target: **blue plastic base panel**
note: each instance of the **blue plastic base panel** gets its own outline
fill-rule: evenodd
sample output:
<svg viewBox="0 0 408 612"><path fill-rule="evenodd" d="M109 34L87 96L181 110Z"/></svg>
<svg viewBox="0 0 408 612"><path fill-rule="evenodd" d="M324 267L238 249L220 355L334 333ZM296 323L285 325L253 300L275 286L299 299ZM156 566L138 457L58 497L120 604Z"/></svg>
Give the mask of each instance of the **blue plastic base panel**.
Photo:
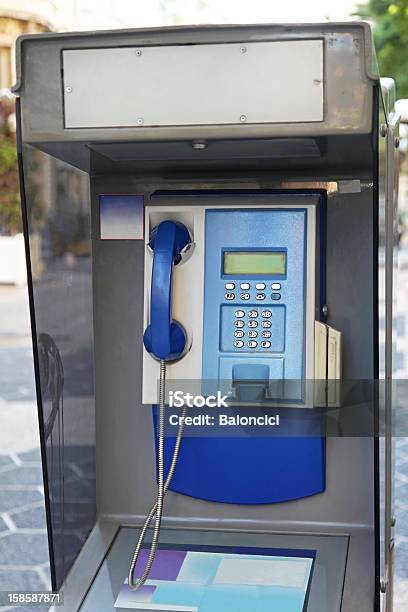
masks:
<svg viewBox="0 0 408 612"><path fill-rule="evenodd" d="M323 437L304 435L297 436L251 437L184 437L181 444L177 466L170 487L172 491L203 500L233 504L268 504L289 501L314 495L323 492L325 488L325 442ZM167 474L171 463L176 437L167 437L165 441L165 469ZM156 455L157 453L157 407L153 406L154 425L156 433Z"/></svg>
<svg viewBox="0 0 408 612"><path fill-rule="evenodd" d="M165 545L157 552L148 581L136 592L129 589L126 580L123 585L115 603L115 608L130 609L187 612L265 612L277 611L282 612L304 612L307 607L308 596L316 551L256 549L236 549L228 547L222 549L205 546L184 548ZM134 576L139 577L148 555L148 549L142 549Z"/></svg>

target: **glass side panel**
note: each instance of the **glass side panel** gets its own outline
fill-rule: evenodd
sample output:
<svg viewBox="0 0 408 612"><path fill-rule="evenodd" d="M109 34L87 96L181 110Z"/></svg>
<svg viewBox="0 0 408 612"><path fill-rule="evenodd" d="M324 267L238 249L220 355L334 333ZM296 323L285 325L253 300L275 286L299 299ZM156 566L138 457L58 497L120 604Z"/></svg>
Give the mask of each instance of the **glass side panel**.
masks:
<svg viewBox="0 0 408 612"><path fill-rule="evenodd" d="M46 502L49 518L49 530L54 586L60 586L95 521L95 423L93 365L92 281L91 258L89 178L86 174L25 144L23 151L23 163L32 284L36 344L34 352L37 368L37 386L40 390L39 404L43 419L42 436L46 451L46 462L44 466Z"/></svg>

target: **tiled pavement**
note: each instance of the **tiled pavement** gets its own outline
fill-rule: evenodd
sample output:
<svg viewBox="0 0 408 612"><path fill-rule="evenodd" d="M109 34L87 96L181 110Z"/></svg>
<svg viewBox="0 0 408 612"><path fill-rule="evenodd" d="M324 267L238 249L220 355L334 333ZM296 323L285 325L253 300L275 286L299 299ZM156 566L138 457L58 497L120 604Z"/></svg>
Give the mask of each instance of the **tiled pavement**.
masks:
<svg viewBox="0 0 408 612"><path fill-rule="evenodd" d="M398 433L406 435L406 431L398 432L395 440L395 504L396 526L395 534L396 538L395 563L395 603L394 607L396 612L405 612L408 608L408 437L398 437ZM408 237L405 235L399 255L399 267L397 281L397 337L396 374L397 378L404 381L408 380ZM404 396L399 399L398 413L408 413L408 399Z"/></svg>
<svg viewBox="0 0 408 612"><path fill-rule="evenodd" d="M38 591L50 589L49 562L46 534L45 516L41 466L39 450L34 450L17 454L0 455L0 590L22 591L31 590Z"/></svg>
<svg viewBox="0 0 408 612"><path fill-rule="evenodd" d="M406 612L408 605L408 438L396 438L396 461L395 484L395 506L397 523L396 524L396 555L395 578L395 608L396 612Z"/></svg>
<svg viewBox="0 0 408 612"><path fill-rule="evenodd" d="M0 292L0 567L0 591L50 590L49 563L41 466L40 457L30 334L26 288L1 287ZM30 610L38 612L47 610L45 606L25 607L0 607L1 612Z"/></svg>

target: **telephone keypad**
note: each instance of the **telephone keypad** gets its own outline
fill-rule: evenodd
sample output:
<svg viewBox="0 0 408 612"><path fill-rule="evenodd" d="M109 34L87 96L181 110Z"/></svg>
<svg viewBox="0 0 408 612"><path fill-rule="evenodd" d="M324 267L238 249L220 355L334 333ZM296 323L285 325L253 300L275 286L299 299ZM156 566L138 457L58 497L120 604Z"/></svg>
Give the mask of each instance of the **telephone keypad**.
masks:
<svg viewBox="0 0 408 612"><path fill-rule="evenodd" d="M227 301L246 302L250 300L263 301L267 299L267 295L265 292L268 288L272 288L272 293L268 295L272 301L279 301L282 297L282 284L278 282L269 283L261 282L255 282L254 284L247 282L240 282L238 278L235 282L228 282L223 284L226 291L224 297ZM233 292L237 288L241 288L241 293L237 294Z"/></svg>
<svg viewBox="0 0 408 612"><path fill-rule="evenodd" d="M262 309L257 309L253 304L249 305L244 304L238 309L232 305L225 304L221 305L221 321L220 350L224 352L257 353L283 353L285 348L285 330L286 306L279 304L269 304Z"/></svg>

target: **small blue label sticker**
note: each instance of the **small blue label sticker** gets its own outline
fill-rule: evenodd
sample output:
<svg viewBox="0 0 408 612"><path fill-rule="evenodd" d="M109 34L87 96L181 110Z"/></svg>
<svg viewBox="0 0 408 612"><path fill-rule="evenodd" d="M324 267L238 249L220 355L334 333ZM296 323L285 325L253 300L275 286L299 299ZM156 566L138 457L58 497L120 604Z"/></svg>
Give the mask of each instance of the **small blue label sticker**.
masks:
<svg viewBox="0 0 408 612"><path fill-rule="evenodd" d="M100 219L100 238L104 240L144 240L144 199L142 194L106 194L99 197Z"/></svg>

